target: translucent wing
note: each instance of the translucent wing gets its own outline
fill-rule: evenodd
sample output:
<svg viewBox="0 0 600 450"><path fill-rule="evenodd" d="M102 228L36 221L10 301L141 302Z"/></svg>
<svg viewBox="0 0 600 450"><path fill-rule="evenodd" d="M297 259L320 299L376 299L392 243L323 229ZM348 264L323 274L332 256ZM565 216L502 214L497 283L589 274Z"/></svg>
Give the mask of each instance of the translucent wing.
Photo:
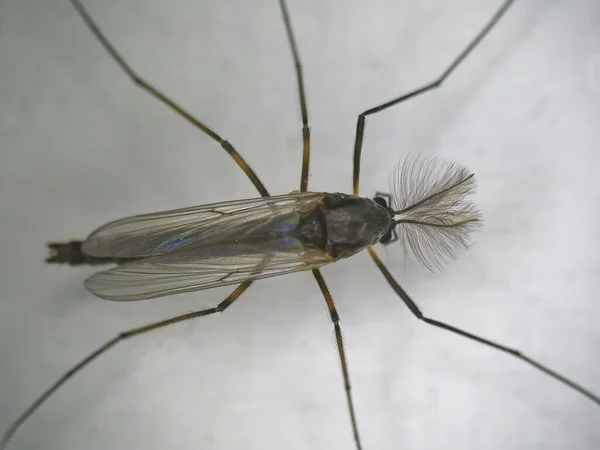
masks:
<svg viewBox="0 0 600 450"><path fill-rule="evenodd" d="M86 280L86 287L97 296L114 300L138 300L227 285L319 267L332 261L328 254L305 242L302 233L295 232L301 222L309 220L324 194L304 193L220 203L124 218L107 224L94 231L82 246L82 250L90 256L120 259L135 259L110 270L98 273Z"/></svg>
<svg viewBox="0 0 600 450"><path fill-rule="evenodd" d="M199 256L195 250L172 254L165 254L136 261L96 274L86 280L86 287L97 296L112 300L139 300L234 284L249 280L260 279L319 267L332 261L332 257L317 249L306 249L297 242L296 247L287 248L285 252L257 253L261 248L252 249L248 248L241 249L235 245L221 246L217 249L222 252L243 253L232 256L216 256L203 252Z"/></svg>
<svg viewBox="0 0 600 450"><path fill-rule="evenodd" d="M324 194L317 193L303 193L219 203L135 216L113 221L95 230L82 245L82 251L89 256L115 258L142 258L183 251L193 248L204 248L243 240L251 235L269 228L273 231L291 230L297 225L301 213L313 209Z"/></svg>

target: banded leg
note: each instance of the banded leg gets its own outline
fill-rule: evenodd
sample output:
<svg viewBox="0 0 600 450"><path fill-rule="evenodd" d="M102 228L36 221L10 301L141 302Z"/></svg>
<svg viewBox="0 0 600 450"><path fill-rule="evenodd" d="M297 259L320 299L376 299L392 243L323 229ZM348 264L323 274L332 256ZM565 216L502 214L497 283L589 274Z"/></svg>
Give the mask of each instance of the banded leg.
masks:
<svg viewBox="0 0 600 450"><path fill-rule="evenodd" d="M451 63L441 75L432 82L401 96L367 110L358 115L356 129L353 162L353 194L358 196L359 192L360 164L366 117L379 112L396 105L404 101L439 87L461 63L477 46L489 33L506 12L515 0L506 0L489 21L485 25L475 37Z"/></svg>
<svg viewBox="0 0 600 450"><path fill-rule="evenodd" d="M332 297L323 277L318 269L314 269L312 272L321 290L327 304L334 327L335 336L344 380L344 384L353 433L354 438L357 450L362 450L354 409L350 383L348 367L345 354L341 329L339 323L340 319L338 314Z"/></svg>
<svg viewBox="0 0 600 450"><path fill-rule="evenodd" d="M36 399L9 427L0 440L0 450L4 450L8 442L20 426L55 392L72 377L100 356L121 342L129 338L170 325L224 311L252 284L252 281L248 281L241 284L224 300L216 306L174 317L120 333L119 335L105 343L74 366L62 376Z"/></svg>
<svg viewBox="0 0 600 450"><path fill-rule="evenodd" d="M105 49L115 61L136 85L169 107L179 115L198 128L221 145L224 150L230 155L250 180L262 196L269 196L268 192L256 174L242 157L235 149L232 144L194 117L152 85L146 81L133 70L100 29L79 0L70 0L72 4L95 37L97 38Z"/></svg>
<svg viewBox="0 0 600 450"><path fill-rule="evenodd" d="M511 355L531 365L537 369L580 393L596 404L600 405L600 397L578 384L565 377L523 354L518 350L505 346L440 321L426 317L406 292L399 284L380 259L373 248L369 246L368 251L380 271L390 286L402 300L416 318L428 324L451 332L493 348L500 351Z"/></svg>
<svg viewBox="0 0 600 450"><path fill-rule="evenodd" d="M308 116L303 81L302 68L285 0L279 0L281 10L291 51L293 56L297 80L302 120L303 154L300 192L306 192L308 187L309 166L310 158L310 129L308 125ZM346 359L341 330L339 323L340 320L332 297L320 270L316 269L312 272L326 301L334 327L335 336L341 365L350 419L357 450L362 450L352 398L348 367Z"/></svg>
<svg viewBox="0 0 600 450"><path fill-rule="evenodd" d="M279 0L280 9L282 14L288 40L294 61L301 112L302 122L303 152L300 191L306 193L308 186L309 167L310 157L310 129L308 123L308 117L305 93L303 79L302 67L299 56L287 7L285 0Z"/></svg>

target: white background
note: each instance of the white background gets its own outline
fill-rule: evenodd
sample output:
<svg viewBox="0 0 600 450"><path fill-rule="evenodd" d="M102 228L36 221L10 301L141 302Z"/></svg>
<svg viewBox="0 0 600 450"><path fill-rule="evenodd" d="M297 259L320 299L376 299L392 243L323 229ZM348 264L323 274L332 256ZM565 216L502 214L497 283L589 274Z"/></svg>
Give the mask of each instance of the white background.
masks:
<svg viewBox="0 0 600 450"><path fill-rule="evenodd" d="M600 5L596 0L518 1L494 32L441 89L368 119L363 156L361 191L366 197L385 189L398 158L409 152L431 153L464 164L476 173L485 225L475 247L439 275L405 263L401 249L391 246L379 253L426 314L520 349L596 392L600 392L599 332L600 206ZM61 373L119 331L218 302L230 292L228 288L123 305L94 298L81 284L94 269L43 265L45 241L81 238L101 223L126 215L255 196L252 185L218 145L131 84L92 36L67 1L2 0L0 8L0 430L4 428ZM124 343L79 374L36 412L11 441L11 449L354 449L331 323L313 276L303 273L259 282L223 315L179 325ZM514 358L418 322L385 283L366 253L322 270L341 313L359 426L365 450L493 449L592 449L600 447L600 407ZM301 151L299 108L292 62L276 1L156 0L88 1L90 12L137 71L234 144L273 193L286 193L299 187ZM492 14L500 1L291 0L289 6L304 66L313 142L310 190L351 192L352 150L357 113L428 82L438 75Z"/></svg>

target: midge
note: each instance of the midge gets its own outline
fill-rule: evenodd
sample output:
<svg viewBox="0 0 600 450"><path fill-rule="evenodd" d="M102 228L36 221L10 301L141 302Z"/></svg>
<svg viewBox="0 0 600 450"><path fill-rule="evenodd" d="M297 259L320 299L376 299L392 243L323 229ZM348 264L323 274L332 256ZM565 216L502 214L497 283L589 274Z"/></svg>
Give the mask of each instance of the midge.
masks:
<svg viewBox="0 0 600 450"><path fill-rule="evenodd" d="M86 287L97 296L112 300L138 300L239 283L309 269L315 270L324 265L353 255L374 244L391 242L398 226L403 240L415 256L425 264L438 264L440 258L453 256L457 247L466 247L468 231L479 221L478 213L472 205L464 200L473 183L473 175L461 168L434 160L419 164L404 163L400 180L410 189L403 198L405 206L397 210L390 208L383 196L371 199L338 193L295 193L279 196L227 202L131 217L106 224L91 234L84 243L50 244L49 262L87 263L115 262L120 266L92 276L86 282ZM432 173L431 186L426 184ZM332 307L332 318L338 319Z"/></svg>
<svg viewBox="0 0 600 450"><path fill-rule="evenodd" d="M443 82L490 31L515 0L505 1L491 19L439 77L431 83L358 114L354 151L353 194L308 192L310 149L310 131L300 62L285 1L279 1L287 36L295 64L302 120L303 159L299 192L278 196L271 196L258 177L230 143L191 115L135 73L103 34L78 0L70 1L92 32L116 62L136 84L217 141L249 178L262 197L135 216L111 222L97 229L84 241L50 245L49 262L76 264L117 263L114 268L95 274L86 281L87 288L97 296L118 301L139 300L226 285L238 285L218 306L175 317L123 332L88 355L46 390L13 422L0 441L0 449L4 449L18 428L62 385L85 366L123 340L164 326L223 311L258 279L305 270L311 270L323 294L333 322L347 402L356 449L362 449L354 408L339 319L333 299L319 270L323 266L366 249L388 283L415 316L420 320L515 356L600 405L600 398L572 381L512 349L437 320L425 317L379 258L372 246L400 241L407 253L429 268L438 267L456 256L470 245L470 234L481 224L479 215L469 198L474 188L474 177L467 169L439 159L425 157L405 158L396 173L391 194L378 194L372 199L359 197L359 177L362 145L366 117L440 86Z"/></svg>

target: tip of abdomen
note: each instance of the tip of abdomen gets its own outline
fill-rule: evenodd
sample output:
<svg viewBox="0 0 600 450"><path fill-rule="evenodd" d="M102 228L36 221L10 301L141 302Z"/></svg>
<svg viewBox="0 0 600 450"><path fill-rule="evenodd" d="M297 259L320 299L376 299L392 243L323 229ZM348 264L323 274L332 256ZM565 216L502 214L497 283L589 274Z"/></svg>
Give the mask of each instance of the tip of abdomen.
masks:
<svg viewBox="0 0 600 450"><path fill-rule="evenodd" d="M48 251L48 255L45 261L46 263L57 264L82 265L90 263L87 257L82 253L81 249L82 241L72 241L65 243L47 243Z"/></svg>

